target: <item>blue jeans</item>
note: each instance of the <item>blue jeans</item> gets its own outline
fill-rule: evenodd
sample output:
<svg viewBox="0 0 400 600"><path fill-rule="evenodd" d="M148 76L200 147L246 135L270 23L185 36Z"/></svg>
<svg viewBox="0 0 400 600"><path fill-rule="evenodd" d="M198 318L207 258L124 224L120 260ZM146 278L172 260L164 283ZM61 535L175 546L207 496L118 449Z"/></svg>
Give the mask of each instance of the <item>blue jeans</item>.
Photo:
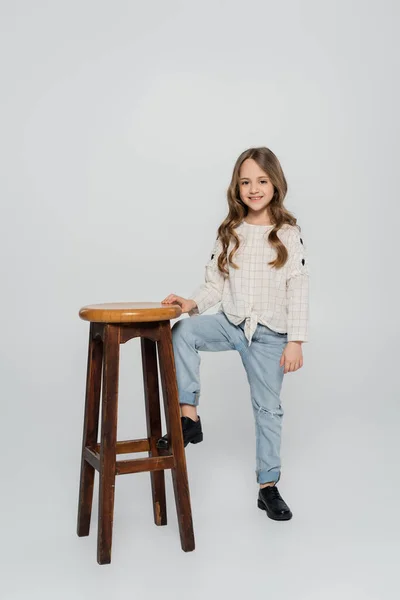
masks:
<svg viewBox="0 0 400 600"><path fill-rule="evenodd" d="M231 350L237 350L240 354L248 379L255 423L256 447L256 477L258 483L279 482L281 470L280 453L282 420L284 412L280 402L280 394L285 368L279 366L280 359L287 342L287 334L278 333L258 322L250 347L244 333L244 321L238 325L232 324L223 312L209 315L197 315L176 321L172 327L172 337L180 404L198 405L200 394L200 361L199 350L215 352Z"/></svg>

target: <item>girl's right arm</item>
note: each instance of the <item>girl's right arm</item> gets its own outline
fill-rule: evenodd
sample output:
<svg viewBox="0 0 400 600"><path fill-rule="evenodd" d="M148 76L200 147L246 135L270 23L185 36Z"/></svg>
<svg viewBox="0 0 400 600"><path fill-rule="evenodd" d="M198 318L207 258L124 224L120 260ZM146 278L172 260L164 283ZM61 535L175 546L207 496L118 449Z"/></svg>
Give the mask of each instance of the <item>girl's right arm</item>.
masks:
<svg viewBox="0 0 400 600"><path fill-rule="evenodd" d="M221 301L225 279L224 277L218 268L218 257L222 250L222 245L220 239L217 238L214 245L210 258L205 267L204 282L190 295L189 300L193 300L195 303L195 307L188 311L189 316L193 316L197 314L201 314Z"/></svg>
<svg viewBox="0 0 400 600"><path fill-rule="evenodd" d="M204 283L200 285L188 299L172 294L166 297L162 302L167 304L178 303L181 307L183 313L188 312L189 316L193 316L202 313L216 304L221 300L225 278L218 269L217 260L222 249L222 245L218 237L214 244L210 258L205 267Z"/></svg>

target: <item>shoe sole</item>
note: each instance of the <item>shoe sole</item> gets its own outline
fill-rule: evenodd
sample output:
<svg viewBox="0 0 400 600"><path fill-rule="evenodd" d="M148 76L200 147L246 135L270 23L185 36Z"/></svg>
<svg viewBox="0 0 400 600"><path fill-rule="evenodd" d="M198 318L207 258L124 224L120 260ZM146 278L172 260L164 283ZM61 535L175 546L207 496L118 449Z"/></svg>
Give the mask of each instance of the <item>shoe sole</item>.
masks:
<svg viewBox="0 0 400 600"><path fill-rule="evenodd" d="M266 511L268 517L274 520L282 521L291 519L293 515L291 514L278 516L273 513L270 512L267 508L262 501L258 500L257 503L258 507L262 510Z"/></svg>
<svg viewBox="0 0 400 600"><path fill-rule="evenodd" d="M194 437L194 438L185 444L185 446L189 444L187 443L191 443L196 444L202 441L203 441L203 434L202 432L198 434Z"/></svg>
<svg viewBox="0 0 400 600"><path fill-rule="evenodd" d="M202 440L203 442L203 434L202 432L198 434L193 438L185 443L184 442L184 447L185 447L190 443L196 444L201 442ZM159 449L167 449L169 448L169 444L166 446L158 446L156 443L156 447Z"/></svg>

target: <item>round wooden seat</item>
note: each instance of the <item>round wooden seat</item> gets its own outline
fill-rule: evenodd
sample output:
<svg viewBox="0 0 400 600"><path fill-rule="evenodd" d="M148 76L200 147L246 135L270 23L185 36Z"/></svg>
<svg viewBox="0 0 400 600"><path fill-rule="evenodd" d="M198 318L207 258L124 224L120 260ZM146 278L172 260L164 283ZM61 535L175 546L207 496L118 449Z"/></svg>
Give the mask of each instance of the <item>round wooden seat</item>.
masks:
<svg viewBox="0 0 400 600"><path fill-rule="evenodd" d="M119 302L117 303L110 303L94 304L86 306L80 309L79 314L80 318L87 321L101 323L122 323L163 321L178 318L182 313L181 307L177 304L170 305L153 302Z"/></svg>

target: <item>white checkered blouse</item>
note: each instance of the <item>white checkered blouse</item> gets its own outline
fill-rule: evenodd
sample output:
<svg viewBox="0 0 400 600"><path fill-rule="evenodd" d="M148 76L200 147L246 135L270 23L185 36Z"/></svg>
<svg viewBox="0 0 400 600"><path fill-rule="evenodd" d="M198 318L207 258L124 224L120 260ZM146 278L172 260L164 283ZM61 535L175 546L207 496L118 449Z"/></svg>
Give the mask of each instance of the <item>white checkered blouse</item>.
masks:
<svg viewBox="0 0 400 600"><path fill-rule="evenodd" d="M288 260L282 268L276 269L267 264L276 258L276 251L268 241L268 235L273 226L248 224L244 219L236 229L241 243L232 260L240 267L236 270L229 266L229 277L225 276L218 270L217 260L223 246L218 238L215 242L211 257L205 267L205 280L189 298L194 300L198 305L187 314L192 317L202 313L221 301L219 312L224 312L229 320L236 325L246 320L244 332L250 344L258 322L280 333L287 333L287 341L308 341L309 301L309 272L306 248L301 234L296 226L285 224L278 232L278 236L288 250ZM232 240L228 252L234 247Z"/></svg>

